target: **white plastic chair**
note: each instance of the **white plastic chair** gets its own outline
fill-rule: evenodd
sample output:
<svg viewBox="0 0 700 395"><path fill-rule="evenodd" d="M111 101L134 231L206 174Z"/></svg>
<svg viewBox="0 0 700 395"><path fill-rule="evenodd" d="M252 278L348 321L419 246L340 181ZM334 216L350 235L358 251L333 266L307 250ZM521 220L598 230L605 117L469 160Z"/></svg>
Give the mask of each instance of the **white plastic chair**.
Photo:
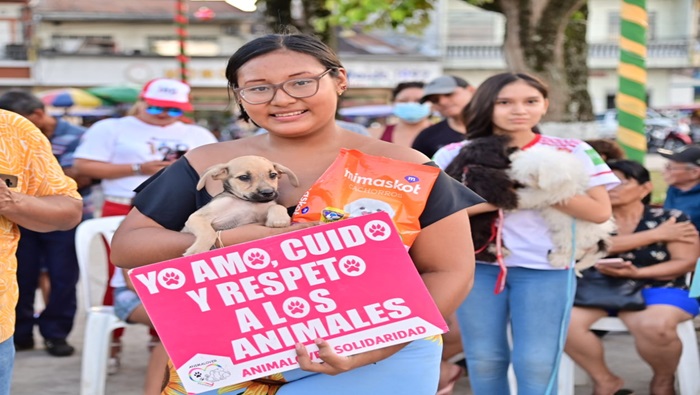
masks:
<svg viewBox="0 0 700 395"><path fill-rule="evenodd" d="M679 364L676 373L676 377L681 395L700 395L700 358L698 347L697 337L692 319L680 323L677 327L677 332L682 344L682 352ZM564 354L561 361L560 368L560 388L559 395L574 395L574 389L576 384L585 384L588 379L586 375L581 375L572 359L568 355ZM617 317L603 317L594 323L590 329L613 332L628 332L628 328L624 324L622 320ZM579 378L583 379L581 382Z"/></svg>
<svg viewBox="0 0 700 395"><path fill-rule="evenodd" d="M86 310L87 321L85 331L82 358L80 395L104 395L107 373L107 365L112 334L115 329L122 328L128 325L114 314L113 307L101 305L104 288L100 287L99 292L93 293L93 284L102 284L106 286L109 280L107 273L108 263L108 258L105 241L110 244L113 234L125 216L115 216L90 219L84 221L77 227L75 240L77 256L81 274L81 283L84 306Z"/></svg>

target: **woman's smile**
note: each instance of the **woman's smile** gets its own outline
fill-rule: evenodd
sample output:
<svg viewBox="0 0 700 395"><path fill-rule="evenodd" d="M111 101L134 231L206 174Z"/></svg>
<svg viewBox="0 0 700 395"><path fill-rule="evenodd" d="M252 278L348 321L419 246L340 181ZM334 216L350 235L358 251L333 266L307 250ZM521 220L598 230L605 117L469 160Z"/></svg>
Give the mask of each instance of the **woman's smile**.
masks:
<svg viewBox="0 0 700 395"><path fill-rule="evenodd" d="M308 110L300 110L296 111L280 112L271 114L271 116L278 120L286 121L295 120L299 118L299 116L308 112Z"/></svg>

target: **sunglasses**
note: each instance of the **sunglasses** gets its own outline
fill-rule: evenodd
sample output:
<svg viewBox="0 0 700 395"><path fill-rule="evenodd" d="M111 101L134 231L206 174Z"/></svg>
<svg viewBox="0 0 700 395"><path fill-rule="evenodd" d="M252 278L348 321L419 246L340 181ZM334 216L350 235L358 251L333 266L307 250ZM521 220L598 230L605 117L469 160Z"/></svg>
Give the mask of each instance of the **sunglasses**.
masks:
<svg viewBox="0 0 700 395"><path fill-rule="evenodd" d="M175 108L167 108L156 106L148 106L146 110L147 113L151 115L159 115L167 111L167 115L171 117L178 117L182 116L185 112L181 109Z"/></svg>

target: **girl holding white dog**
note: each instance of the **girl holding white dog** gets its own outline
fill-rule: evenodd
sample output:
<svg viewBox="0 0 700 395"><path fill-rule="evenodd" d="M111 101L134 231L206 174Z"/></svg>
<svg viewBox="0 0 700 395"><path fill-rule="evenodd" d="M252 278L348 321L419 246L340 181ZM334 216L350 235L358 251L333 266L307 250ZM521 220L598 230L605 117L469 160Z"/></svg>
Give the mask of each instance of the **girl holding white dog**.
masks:
<svg viewBox="0 0 700 395"><path fill-rule="evenodd" d="M180 232L189 215L222 191L222 183L210 180L201 191L196 188L200 175L212 166L243 155L260 155L283 165L297 175L299 187L295 188L283 177L279 184L279 203L293 209L301 197L335 160L341 148L354 149L367 154L420 164L430 162L427 157L409 148L350 132L337 126L334 118L339 98L348 86L347 74L336 55L323 43L313 36L293 35L266 35L245 44L230 58L226 72L229 85L246 119L250 119L270 133L205 146L188 152L185 156L142 186L134 201L135 206L114 235L112 257L117 266L134 267L178 257L194 242L194 235ZM390 393L430 395L437 390L442 346L441 341L421 340L346 357L335 353L326 340L316 339L323 363L312 362L304 345L298 344L296 350L301 368L220 391L207 392L223 394L294 395L332 394L345 395ZM470 238L466 208L482 200L442 172L436 181L420 219L421 229L409 252L436 304L444 316L452 314L471 288L474 262L472 244L464 242ZM218 244L231 245L316 225L308 221L277 229L253 224L222 231ZM164 394L184 394L180 379L172 368Z"/></svg>
<svg viewBox="0 0 700 395"><path fill-rule="evenodd" d="M556 394L556 374L573 298L574 282L572 270L550 266L547 253L554 248L549 231L538 211L518 209L506 212L499 225L502 236L502 245L508 252L502 262L508 273L493 262L477 262L474 288L457 310L472 388L475 395L510 394L507 376L508 367L512 362L517 380L518 395ZM619 181L591 147L583 141L540 135L536 126L544 115L549 105L547 89L540 81L526 74L502 73L489 78L480 85L464 113L467 134L466 141L445 146L436 153L433 159L443 170L458 157L461 148L471 140L494 135L507 135L510 139L510 146L522 150L541 145L551 146L572 153L591 177L585 194L577 195L555 208L575 218L600 224L610 219L611 209L606 189L614 187ZM504 287L493 288L505 274ZM483 211L496 210L497 206L486 204ZM512 331L512 352L507 335L508 329Z"/></svg>

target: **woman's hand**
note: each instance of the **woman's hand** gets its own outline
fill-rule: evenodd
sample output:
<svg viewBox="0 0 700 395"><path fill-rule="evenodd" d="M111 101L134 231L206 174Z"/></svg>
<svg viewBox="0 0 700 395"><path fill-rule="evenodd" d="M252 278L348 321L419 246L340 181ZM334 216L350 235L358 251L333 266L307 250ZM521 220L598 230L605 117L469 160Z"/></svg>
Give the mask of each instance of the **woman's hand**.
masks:
<svg viewBox="0 0 700 395"><path fill-rule="evenodd" d="M620 265L613 266L602 264L596 264L595 267L600 273L613 277L627 278L634 279L639 278L639 273L638 268L629 261L625 261Z"/></svg>
<svg viewBox="0 0 700 395"><path fill-rule="evenodd" d="M346 372L356 367L353 364L353 356L342 356L334 352L331 346L324 339L316 339L314 343L318 346L319 352L319 356L323 362L313 362L305 346L301 343L296 343L295 348L297 355L297 360L302 370L327 374L330 375L335 375Z"/></svg>
<svg viewBox="0 0 700 395"><path fill-rule="evenodd" d="M386 347L349 356L343 356L336 353L327 341L319 338L314 341L319 350L318 355L322 362L313 362L308 351L304 345L300 343L295 344L295 348L297 355L297 360L301 369L306 371L322 373L330 375L335 375L373 363L375 363L389 357L405 347L408 343L404 343Z"/></svg>
<svg viewBox="0 0 700 395"><path fill-rule="evenodd" d="M698 240L699 235L698 231L690 221L678 222L675 217L672 217L652 230L658 242L674 242L672 241L687 243L692 243Z"/></svg>

